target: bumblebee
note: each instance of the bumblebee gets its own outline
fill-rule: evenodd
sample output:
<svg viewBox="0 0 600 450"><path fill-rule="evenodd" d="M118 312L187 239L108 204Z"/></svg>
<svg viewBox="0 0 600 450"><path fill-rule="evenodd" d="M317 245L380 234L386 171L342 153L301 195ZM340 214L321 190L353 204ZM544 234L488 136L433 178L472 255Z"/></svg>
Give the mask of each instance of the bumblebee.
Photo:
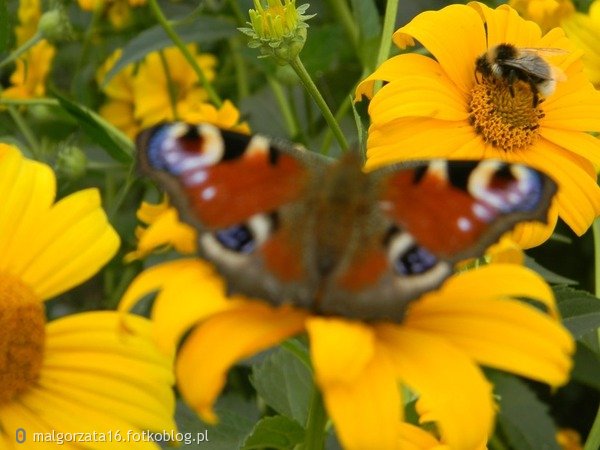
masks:
<svg viewBox="0 0 600 450"><path fill-rule="evenodd" d="M505 43L494 46L476 59L475 71L488 78L493 77L507 82L511 96L514 96L514 83L519 80L528 84L533 95L533 107L538 106L541 97L547 97L554 92L557 81L562 81L566 78L558 68L551 65L542 58L541 54L558 54L566 52L560 49L518 48L510 44Z"/></svg>

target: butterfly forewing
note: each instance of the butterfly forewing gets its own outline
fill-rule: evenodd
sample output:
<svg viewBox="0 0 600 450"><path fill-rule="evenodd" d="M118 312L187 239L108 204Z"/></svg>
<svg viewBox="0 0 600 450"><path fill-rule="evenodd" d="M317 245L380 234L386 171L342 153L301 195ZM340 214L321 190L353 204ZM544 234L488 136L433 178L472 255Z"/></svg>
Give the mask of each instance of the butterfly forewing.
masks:
<svg viewBox="0 0 600 450"><path fill-rule="evenodd" d="M409 302L437 287L452 273L453 265L461 259L481 255L489 245L522 220L544 220L556 186L548 177L528 167L495 161L461 162L436 161L404 167L389 167L367 174L362 172L358 157L348 156L333 165L311 153L258 136L249 136L220 130L212 125L174 123L159 126L143 133L138 140L140 168L168 192L182 219L197 229L200 256L212 262L225 278L229 291L263 299L275 305L290 303L325 315L340 315L359 319L400 321Z"/></svg>

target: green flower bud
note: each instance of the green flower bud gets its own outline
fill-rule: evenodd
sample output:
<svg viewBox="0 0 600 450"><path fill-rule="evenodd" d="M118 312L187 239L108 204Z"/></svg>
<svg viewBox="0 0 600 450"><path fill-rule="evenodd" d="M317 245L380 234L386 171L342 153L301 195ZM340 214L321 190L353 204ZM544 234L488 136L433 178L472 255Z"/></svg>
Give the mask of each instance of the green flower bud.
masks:
<svg viewBox="0 0 600 450"><path fill-rule="evenodd" d="M259 49L262 57L273 57L277 63L284 65L295 59L302 49L306 40L308 25L304 22L315 15L304 15L309 6L305 4L296 8L294 0L267 0L267 5L263 6L260 0L254 0L256 10L249 10L250 22L247 22L252 28L238 28L251 39L248 43L249 47Z"/></svg>
<svg viewBox="0 0 600 450"><path fill-rule="evenodd" d="M53 43L69 39L72 35L72 28L65 11L61 8L57 8L46 12L41 16L38 25L38 30L44 38Z"/></svg>
<svg viewBox="0 0 600 450"><path fill-rule="evenodd" d="M69 180L76 180L84 176L86 171L87 159L85 153L77 147L71 145L67 145L59 149L56 160L55 169L59 176L62 176Z"/></svg>

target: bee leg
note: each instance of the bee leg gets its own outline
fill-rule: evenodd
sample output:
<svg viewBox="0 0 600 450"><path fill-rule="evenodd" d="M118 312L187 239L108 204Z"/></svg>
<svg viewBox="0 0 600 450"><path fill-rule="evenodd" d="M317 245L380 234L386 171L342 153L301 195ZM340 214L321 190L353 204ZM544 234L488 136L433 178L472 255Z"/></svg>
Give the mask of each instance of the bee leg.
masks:
<svg viewBox="0 0 600 450"><path fill-rule="evenodd" d="M507 76L507 80L509 91L511 95L511 97L515 97L514 84L518 78L515 70L510 70Z"/></svg>
<svg viewBox="0 0 600 450"><path fill-rule="evenodd" d="M532 94L532 106L533 108L537 107L540 102L539 94L538 89L535 83L532 79L529 79L529 83Z"/></svg>

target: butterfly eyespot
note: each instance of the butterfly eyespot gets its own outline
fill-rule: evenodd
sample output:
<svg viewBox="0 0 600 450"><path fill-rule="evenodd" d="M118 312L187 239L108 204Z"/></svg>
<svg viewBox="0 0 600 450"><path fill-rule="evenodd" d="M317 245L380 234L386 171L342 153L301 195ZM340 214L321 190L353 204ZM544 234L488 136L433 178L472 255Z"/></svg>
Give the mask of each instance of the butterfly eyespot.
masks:
<svg viewBox="0 0 600 450"><path fill-rule="evenodd" d="M405 276L422 274L428 271L438 264L438 260L434 255L424 248L416 245L414 245L406 252L398 256L394 262L394 266L397 273Z"/></svg>
<svg viewBox="0 0 600 450"><path fill-rule="evenodd" d="M438 263L438 259L430 252L423 247L418 245L409 233L399 231L395 231L393 235L388 240L389 244L388 257L396 273L402 276L406 276L423 274L431 269Z"/></svg>
<svg viewBox="0 0 600 450"><path fill-rule="evenodd" d="M238 253L251 253L260 245L267 240L274 226L275 220L274 215L258 214L249 219L247 222L216 231L213 235L215 239L224 249Z"/></svg>
<svg viewBox="0 0 600 450"><path fill-rule="evenodd" d="M468 182L468 192L475 198L483 202L489 207L504 213L519 211L527 212L535 209L538 205L542 196L543 188L543 180L537 171L524 166L516 164L510 165L496 161L483 161L473 170ZM490 217L488 221L494 220L495 214Z"/></svg>
<svg viewBox="0 0 600 450"><path fill-rule="evenodd" d="M250 253L256 248L255 240L250 229L247 225L244 224L231 227L215 232L215 238L224 248L239 253Z"/></svg>

